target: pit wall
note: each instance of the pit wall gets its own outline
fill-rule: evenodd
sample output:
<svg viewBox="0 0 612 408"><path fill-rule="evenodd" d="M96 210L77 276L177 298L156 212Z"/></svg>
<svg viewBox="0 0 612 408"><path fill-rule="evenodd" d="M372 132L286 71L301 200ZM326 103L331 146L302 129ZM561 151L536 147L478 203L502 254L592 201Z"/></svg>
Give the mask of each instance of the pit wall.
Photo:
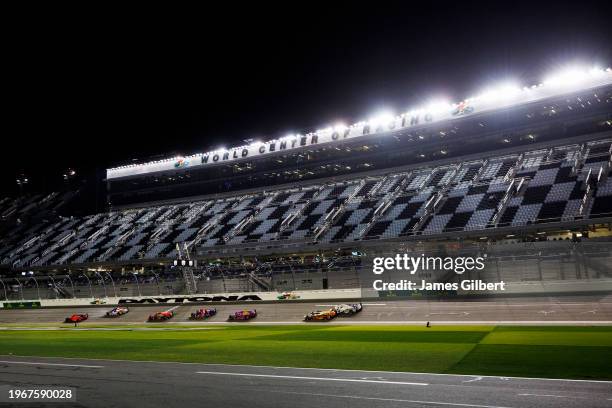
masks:
<svg viewBox="0 0 612 408"><path fill-rule="evenodd" d="M59 307L82 306L101 304L110 305L116 305L120 303L131 304L179 303L187 303L213 301L278 301L282 292L241 292L237 293L200 294L188 295L169 295L114 297L99 298L47 299L33 299L4 301L0 301L0 309L5 307L4 303L11 303L15 304L24 303L40 303L40 307ZM358 288L356 289L326 290L300 291L295 291L289 292L299 300L349 299L357 299L362 297L362 290Z"/></svg>
<svg viewBox="0 0 612 408"><path fill-rule="evenodd" d="M394 293L380 293L373 289L369 288L310 290L283 292L242 292L184 295L158 295L88 298L54 299L32 299L0 301L0 309L4 308L6 303L11 303L14 308L32 308L28 303L40 304L40 307L62 307L96 305L96 304L113 305L124 303L128 305L165 303L174 304L211 302L209 301L228 302L259 301L271 302L276 301L284 301L278 297L284 293L289 293L294 296L293 300L299 301L320 300L333 300L371 298L369 299L395 297L418 299L424 295L428 297L442 297L449 298L471 296L477 297L531 295L538 296L593 294L598 293L602 295L612 294L612 279L600 279L598 280L568 281L564 280L541 282L508 282L504 291L475 291L459 290L455 292L441 292L424 294L420 292L407 293L402 291ZM19 307L20 302L25 305Z"/></svg>

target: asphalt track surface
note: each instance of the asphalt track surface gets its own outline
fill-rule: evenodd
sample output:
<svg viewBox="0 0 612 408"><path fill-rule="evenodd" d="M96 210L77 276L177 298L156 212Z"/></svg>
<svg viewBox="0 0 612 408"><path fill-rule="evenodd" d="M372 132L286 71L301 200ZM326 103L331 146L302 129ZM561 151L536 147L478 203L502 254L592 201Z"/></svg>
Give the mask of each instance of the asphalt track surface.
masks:
<svg viewBox="0 0 612 408"><path fill-rule="evenodd" d="M513 298L473 301L443 301L409 300L393 301L389 300L363 301L363 312L349 318L335 318L333 324L383 324L406 323L420 324L429 321L433 323L456 324L612 324L612 296L592 296ZM117 318L105 318L105 313L111 309L111 305L91 307L74 307L31 310L0 310L0 324L36 323L55 324L63 322L65 318L74 313L89 313L88 324L141 324L146 322L149 315L159 311L172 309L176 315L170 320L159 324L166 325L175 323L184 324L212 324L225 323L229 314L239 310L257 309L258 317L248 322L241 322L235 324L280 324L301 323L305 314L315 310L325 309L340 303L322 300L313 302L251 303L236 305L218 303L213 305L177 304L142 306L131 306L129 313ZM190 321L189 317L192 312L201 307L217 307L217 315L202 321Z"/></svg>
<svg viewBox="0 0 612 408"><path fill-rule="evenodd" d="M456 375L270 367L178 363L170 363L6 356L0 354L0 383L20 388L52 386L76 388L76 403L27 404L22 402L2 405L18 407L34 406L101 407L316 407L340 408L403 407L525 408L536 407L612 407L612 382Z"/></svg>

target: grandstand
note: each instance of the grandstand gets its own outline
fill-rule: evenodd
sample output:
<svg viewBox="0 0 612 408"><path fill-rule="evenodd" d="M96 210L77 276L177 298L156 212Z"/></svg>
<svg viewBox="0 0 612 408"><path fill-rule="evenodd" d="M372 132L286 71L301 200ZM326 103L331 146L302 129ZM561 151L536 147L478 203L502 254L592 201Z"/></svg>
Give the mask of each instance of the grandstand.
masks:
<svg viewBox="0 0 612 408"><path fill-rule="evenodd" d="M612 73L609 69L590 73L568 86L557 86L554 81L509 93L509 98L476 97L454 105L432 107L398 116L387 115L350 126L337 126L306 134L214 152L117 167L107 171L109 211L85 216L48 216L4 226L0 249L4 277L30 270L41 276L55 276L46 296L58 296L83 284L124 280L121 287L134 294L156 283L155 291L173 293L189 290L184 282L190 280L172 264L186 249L200 266L189 269L197 281L195 289L210 292L339 288L359 286L358 271L364 267L361 254L387 250L406 244L460 245L495 252L495 246L562 240L610 241L612 220ZM71 197L69 193L0 200L2 219L58 207ZM509 280L546 280L552 274L526 270L510 272L511 265L497 271ZM583 259L577 276L598 277L610 270ZM595 251L609 261L609 250ZM573 251L566 246L559 253L568 254ZM27 278L20 285L33 285Z"/></svg>

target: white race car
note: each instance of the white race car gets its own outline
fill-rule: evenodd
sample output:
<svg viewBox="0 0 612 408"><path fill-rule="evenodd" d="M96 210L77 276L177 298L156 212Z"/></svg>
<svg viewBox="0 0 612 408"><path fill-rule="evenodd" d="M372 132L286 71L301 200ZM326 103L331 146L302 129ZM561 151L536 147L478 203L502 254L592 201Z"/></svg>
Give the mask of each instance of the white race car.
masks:
<svg viewBox="0 0 612 408"><path fill-rule="evenodd" d="M339 317L344 317L351 316L361 311L362 309L362 304L360 303L358 304L342 304L334 307L334 309Z"/></svg>
<svg viewBox="0 0 612 408"><path fill-rule="evenodd" d="M107 318L108 317L119 317L129 312L129 308L122 306L118 306L105 313Z"/></svg>

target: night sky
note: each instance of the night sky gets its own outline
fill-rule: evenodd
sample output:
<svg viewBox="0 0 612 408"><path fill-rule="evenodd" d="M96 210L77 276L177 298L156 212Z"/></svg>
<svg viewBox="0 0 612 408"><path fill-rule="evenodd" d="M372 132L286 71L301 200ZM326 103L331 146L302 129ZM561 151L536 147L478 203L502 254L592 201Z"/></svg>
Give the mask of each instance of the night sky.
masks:
<svg viewBox="0 0 612 408"><path fill-rule="evenodd" d="M332 8L324 3L302 2L286 7L243 6L233 2L224 10L104 9L27 10L4 16L14 22L3 48L4 86L3 154L0 190L14 190L16 174L23 169L36 186L49 186L60 179L64 168L73 167L82 175L151 155L189 154L240 144L247 138L264 140L289 133L310 131L340 121L351 124L385 108L399 113L440 96L455 101L473 94L491 82L511 78L527 86L566 63L581 62L612 66L612 28L604 6L581 1L574 5L505 2L496 7L466 2L437 2L430 7L357 1Z"/></svg>

